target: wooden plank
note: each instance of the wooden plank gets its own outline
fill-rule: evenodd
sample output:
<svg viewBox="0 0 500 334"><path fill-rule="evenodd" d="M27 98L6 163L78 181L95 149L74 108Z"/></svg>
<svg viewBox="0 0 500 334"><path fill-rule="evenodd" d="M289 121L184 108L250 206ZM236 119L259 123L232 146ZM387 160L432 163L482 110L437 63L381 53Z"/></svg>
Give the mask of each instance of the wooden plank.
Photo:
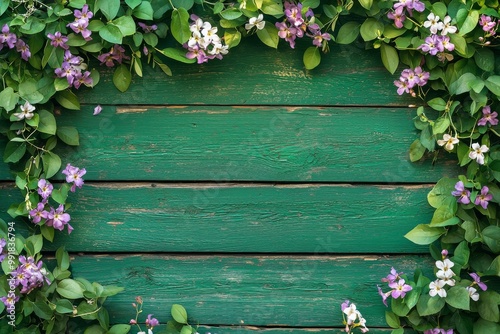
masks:
<svg viewBox="0 0 500 334"><path fill-rule="evenodd" d="M177 303L184 305L192 318L203 324L294 327L342 327L340 305L346 298L354 302L367 321L369 327L385 327L384 305L378 295L376 285L381 284L380 279L388 274L392 266L410 275L418 267L426 266L432 275L432 261L428 257L410 256L377 257L373 256L356 256L344 257L322 256L207 256L127 255L110 257L104 256L75 256L72 265L73 275L102 283L124 286L125 292L108 299L107 304L112 311L111 318L113 323L128 321L134 315L130 304L138 294L144 299L149 313L153 313L161 322L165 322L172 304Z"/></svg>
<svg viewBox="0 0 500 334"><path fill-rule="evenodd" d="M296 328L274 327L267 327L247 326L243 324L239 326L212 326L198 325L194 323L193 326L198 328L198 332L208 334L212 333L217 334L339 334L346 333L345 327L339 328L320 328L316 327L308 328ZM391 328L377 328L369 327L369 334L390 334L394 330ZM154 328L156 333L166 329L166 326L160 323L160 326ZM404 333L407 334L412 334L416 332L406 329ZM361 333L358 328L354 333Z"/></svg>
<svg viewBox="0 0 500 334"><path fill-rule="evenodd" d="M85 104L174 104L191 105L195 104L234 105L329 105L380 105L405 106L419 101L405 96L398 96L393 81L397 78L382 67L379 50L366 50L351 46L332 45L330 54L322 57L322 64L315 70L305 71L302 62L302 54L300 45L295 51L285 47L275 50L267 47L255 39L250 39L231 51L222 61L215 60L203 65L189 64L182 64L166 59L167 65L172 67L173 77L168 77L161 70L143 66L144 78L134 76L132 84L127 92L122 94L112 84L113 69L98 67L104 72L97 88L93 90L81 90L80 97Z"/></svg>
<svg viewBox="0 0 500 334"><path fill-rule="evenodd" d="M434 167L430 161L411 163L408 156L408 150L416 135L413 125L413 111L408 109L368 108L354 109L350 108L222 107L112 107L105 107L100 116L92 116L92 107L86 107L80 112L68 112L58 118L61 125L77 125L81 133L81 147L67 147L60 151L64 165L68 162L87 169L86 180L129 180L186 181L211 180L291 182L416 182L435 182L443 176L458 173L456 162L447 160L444 152Z"/></svg>
<svg viewBox="0 0 500 334"><path fill-rule="evenodd" d="M418 223L426 223L431 220L432 210L425 200L431 186L400 186L298 185L218 184L190 184L98 183L89 184L70 197L73 232L68 236L66 232L57 234L56 242L50 250L64 244L68 250L76 252L200 252L279 253L428 253L427 246L418 246L402 237ZM0 190L1 197L8 199L0 205L0 212L5 212L9 203L22 200L16 190L9 190L6 184Z"/></svg>

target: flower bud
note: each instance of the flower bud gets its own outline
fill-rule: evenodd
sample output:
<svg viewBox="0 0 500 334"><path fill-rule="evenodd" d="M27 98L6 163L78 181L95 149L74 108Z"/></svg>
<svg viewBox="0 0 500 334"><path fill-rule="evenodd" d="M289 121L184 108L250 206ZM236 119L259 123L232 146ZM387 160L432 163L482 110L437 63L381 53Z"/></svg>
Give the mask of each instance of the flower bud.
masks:
<svg viewBox="0 0 500 334"><path fill-rule="evenodd" d="M443 259L447 257L448 255L448 250L444 249L443 249L441 253L441 254L443 258Z"/></svg>
<svg viewBox="0 0 500 334"><path fill-rule="evenodd" d="M134 319L131 319L129 323L131 325L136 325L137 323L138 322Z"/></svg>

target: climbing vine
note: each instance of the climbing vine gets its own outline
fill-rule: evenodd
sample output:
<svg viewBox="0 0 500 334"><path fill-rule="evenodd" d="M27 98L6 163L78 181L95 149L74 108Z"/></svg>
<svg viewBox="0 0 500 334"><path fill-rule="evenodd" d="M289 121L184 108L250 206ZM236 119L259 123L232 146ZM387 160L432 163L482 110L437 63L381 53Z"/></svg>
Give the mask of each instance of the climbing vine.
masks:
<svg viewBox="0 0 500 334"><path fill-rule="evenodd" d="M383 280L388 286L378 289L383 302L389 307L385 317L394 334L401 334L406 326L425 333L462 333L487 334L500 332L499 315L500 294L487 286L497 281L500 274L500 232L498 212L500 200L500 153L498 115L500 108L499 5L497 0L454 0L432 1L408 0L305 0L301 2L268 0L211 1L197 0L63 0L49 1L27 0L0 0L0 72L2 85L0 94L1 132L7 139L3 159L14 172L16 185L25 200L10 206L8 213L16 221L24 220L29 227L29 235L17 234L15 223L0 221L0 246L3 275L0 279L1 317L19 333L64 333L78 319L88 321L87 333L127 333L137 322L143 305L140 298L135 305L137 316L128 324L110 326L108 311L102 306L106 298L120 292L120 287L100 285L71 275L69 254L63 248L57 249L53 263L47 263L41 254L45 242L52 242L55 233L70 233L79 223L70 223L68 196L84 185L85 168L62 160L53 150L60 145L79 146L79 135L76 126L59 126L54 115L62 109L80 109L77 93L82 86L98 86L101 68L113 68L113 84L122 93L129 88L133 76L142 76L144 66L152 66L171 76L171 62L198 63L220 61L247 36L254 35L267 46L277 48L280 43L294 50L298 39L308 40L309 46L300 49L305 69L313 72L327 54L331 44L364 43L366 48L379 50L382 63L391 74L398 72L394 81L394 95L410 94L417 105L414 123L420 134L408 149L411 161L426 159L439 160L444 154L453 156L463 169L463 175L441 179L427 197L435 211L430 223L418 225L405 236L416 244L428 244L436 261L435 277L428 278L418 269L411 278L393 268ZM346 301L341 306L347 333L356 328L367 332L366 321L352 303ZM186 334L197 331L187 323L187 313L179 304L171 310L175 323L169 328ZM61 172L67 181L56 189L49 179ZM148 314L145 328L152 332L158 321ZM93 114L98 114L102 107L96 106Z"/></svg>

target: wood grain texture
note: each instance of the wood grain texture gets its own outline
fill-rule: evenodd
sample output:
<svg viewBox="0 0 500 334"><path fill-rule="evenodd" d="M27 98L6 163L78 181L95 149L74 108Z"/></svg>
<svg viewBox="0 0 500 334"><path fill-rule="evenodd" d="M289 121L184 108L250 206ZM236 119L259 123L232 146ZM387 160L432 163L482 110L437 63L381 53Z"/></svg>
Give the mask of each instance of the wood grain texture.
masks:
<svg viewBox="0 0 500 334"><path fill-rule="evenodd" d="M87 107L78 112L67 112L58 118L60 125L77 125L81 135L81 147L67 147L60 151L64 166L67 162L87 169L86 180L125 180L194 181L205 180L295 182L357 182L408 183L435 182L443 176L458 174L456 162L447 159L450 155L442 153L437 164L433 166L430 158L423 162L413 163L409 161L408 150L416 135L413 125L413 111L408 109L370 108L236 107L112 107L105 107L100 116L92 116L92 107ZM3 171L3 179L7 179L7 171Z"/></svg>
<svg viewBox="0 0 500 334"><path fill-rule="evenodd" d="M330 256L209 256L119 255L113 256L75 256L72 265L74 275L108 284L125 286L125 291L107 300L108 307L113 310L112 322L128 322L134 311L130 304L137 295L142 295L149 313L153 313L161 322L165 322L172 304L179 303L186 307L191 318L202 324L296 327L342 327L340 305L346 298L356 303L367 321L368 326L385 327L384 307L375 285L381 284L380 279L388 274L392 266L411 275L416 267L424 265L431 269L432 262L428 257L412 256L395 257L359 256L338 257Z"/></svg>
<svg viewBox="0 0 500 334"><path fill-rule="evenodd" d="M89 184L70 197L73 232L69 236L65 233L57 233L56 242L49 250L64 244L68 250L77 252L180 252L295 253L428 253L428 247L416 245L402 237L418 223L429 223L433 213L425 198L431 186L409 186L291 185L285 186L226 184L201 185L191 184L105 184ZM8 199L2 206L1 211L6 211L8 203L22 200L15 189L10 191L6 185L0 192L2 197Z"/></svg>
<svg viewBox="0 0 500 334"><path fill-rule="evenodd" d="M233 50L221 61L214 60L202 65L192 64L188 65L165 59L166 63L172 68L173 76L168 78L161 70L144 66L144 78L134 76L131 86L127 92L121 94L112 84L112 69L100 68L104 73L96 90L82 90L80 97L85 104L171 104L192 105L196 104L213 105L351 105L377 105L406 106L411 103L415 103L416 99L398 96L393 82L398 74L392 75L383 67L378 50L367 50L351 46L333 45L330 53L322 57L322 65L311 71L305 71L302 62L302 52L308 45L299 45L296 51L283 46L277 50L266 47L256 39L251 38Z"/></svg>

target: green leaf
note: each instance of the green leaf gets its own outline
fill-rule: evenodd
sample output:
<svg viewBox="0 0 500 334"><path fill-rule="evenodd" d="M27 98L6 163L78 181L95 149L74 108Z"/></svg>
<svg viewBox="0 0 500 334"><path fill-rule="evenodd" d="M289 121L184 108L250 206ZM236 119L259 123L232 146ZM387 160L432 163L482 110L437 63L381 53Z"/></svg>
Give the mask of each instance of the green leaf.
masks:
<svg viewBox="0 0 500 334"><path fill-rule="evenodd" d="M19 84L19 94L21 98L29 102L33 105L42 101L44 97L38 90L37 81L34 80L36 79L29 78Z"/></svg>
<svg viewBox="0 0 500 334"><path fill-rule="evenodd" d="M409 150L410 160L413 162L420 160L424 154L426 149L421 143L419 139L416 139L410 146L410 152Z"/></svg>
<svg viewBox="0 0 500 334"><path fill-rule="evenodd" d="M427 294L423 294L420 298L417 304L417 311L419 312L420 316L425 316L437 314L445 305L445 299L438 296L431 297L431 296Z"/></svg>
<svg viewBox="0 0 500 334"><path fill-rule="evenodd" d="M40 228L41 233L43 237L47 240L51 242L53 242L54 236L54 228L50 227L46 225L42 225Z"/></svg>
<svg viewBox="0 0 500 334"><path fill-rule="evenodd" d="M6 146L4 152L3 159L5 163L15 163L19 161L24 155L26 151L26 144L24 141L23 143L17 142L9 141Z"/></svg>
<svg viewBox="0 0 500 334"><path fill-rule="evenodd" d="M69 90L65 90L56 93L55 96L56 101L63 107L67 109L74 110L80 110L80 103L77 96L71 91Z"/></svg>
<svg viewBox="0 0 500 334"><path fill-rule="evenodd" d="M137 18L144 20L153 20L153 13L154 15L153 9L150 2L146 1L142 1L141 5L133 10L132 15L136 17Z"/></svg>
<svg viewBox="0 0 500 334"><path fill-rule="evenodd" d="M174 37L180 44L184 44L188 41L191 34L189 27L189 14L186 9L182 8L178 8L180 9L173 10L171 17L171 32Z"/></svg>
<svg viewBox="0 0 500 334"><path fill-rule="evenodd" d="M173 304L171 310L171 314L174 320L182 324L187 324L187 313L185 309L182 305L177 304Z"/></svg>
<svg viewBox="0 0 500 334"><path fill-rule="evenodd" d="M56 291L64 298L73 299L83 298L83 294L84 290L80 284L76 281L72 279L65 279L60 282L57 285Z"/></svg>
<svg viewBox="0 0 500 334"><path fill-rule="evenodd" d="M0 94L0 107L4 108L8 112L14 109L16 106L19 100L19 94L15 93L12 87L7 87L1 91Z"/></svg>
<svg viewBox="0 0 500 334"><path fill-rule="evenodd" d="M450 94L454 95L458 95L470 91L470 87L469 83L474 80L475 80L476 76L469 72L467 72L462 75L455 81L451 83L449 88Z"/></svg>
<svg viewBox="0 0 500 334"><path fill-rule="evenodd" d="M499 226L491 225L482 230L482 235L490 238L498 242L500 242L500 228Z"/></svg>
<svg viewBox="0 0 500 334"><path fill-rule="evenodd" d="M129 16L120 16L120 17L113 21L113 23L120 31L123 37L124 36L128 36L133 35L136 31L136 26L134 20Z"/></svg>
<svg viewBox="0 0 500 334"><path fill-rule="evenodd" d="M60 157L54 153L50 152L45 152L42 156L43 167L44 169L45 174L45 178L49 178L53 176L58 172L61 167L62 162L61 161Z"/></svg>
<svg viewBox="0 0 500 334"><path fill-rule="evenodd" d="M63 271L69 269L70 264L70 260L69 255L67 251L65 251L64 247L61 247L57 249L56 254L57 263L59 268Z"/></svg>
<svg viewBox="0 0 500 334"><path fill-rule="evenodd" d="M391 334L404 334L404 329L402 328L397 328L399 329L395 329L391 331Z"/></svg>
<svg viewBox="0 0 500 334"><path fill-rule="evenodd" d="M394 313L398 316L403 317L407 316L410 311L410 310L406 304L405 304L403 299L402 298L398 298L396 299L392 299L391 302L391 308Z"/></svg>
<svg viewBox="0 0 500 334"><path fill-rule="evenodd" d="M468 263L469 263L470 251L467 241L463 240L465 241L460 242L458 246L455 248L453 257L451 259L455 264L463 268L466 268Z"/></svg>
<svg viewBox="0 0 500 334"><path fill-rule="evenodd" d="M52 135L56 134L57 127L56 122L54 115L50 112L46 110L40 110L38 116L39 114L39 118L38 131L48 134Z"/></svg>
<svg viewBox="0 0 500 334"><path fill-rule="evenodd" d="M495 61L495 57L494 52L487 48L478 48L474 54L474 59L478 67L485 71L490 72L494 70Z"/></svg>
<svg viewBox="0 0 500 334"><path fill-rule="evenodd" d="M370 41L375 39L379 36L383 34L384 26L380 21L374 18L367 18L362 24L360 29L361 37L362 37L364 41Z"/></svg>
<svg viewBox="0 0 500 334"><path fill-rule="evenodd" d="M190 59L186 58L186 50L183 49L169 48L162 49L164 50L157 49L160 53L172 59L185 63L195 63L197 59Z"/></svg>
<svg viewBox="0 0 500 334"><path fill-rule="evenodd" d="M62 184L60 189L54 189L51 194L52 199L58 203L61 204L65 204L70 188L69 184L65 183L63 184Z"/></svg>
<svg viewBox="0 0 500 334"><path fill-rule="evenodd" d="M275 26L268 22L266 22L264 29L260 30L257 30L257 35L260 40L266 45L273 48L277 48L279 41L278 30Z"/></svg>
<svg viewBox="0 0 500 334"><path fill-rule="evenodd" d="M320 52L318 47L309 47L305 52L303 56L303 62L307 70L311 70L318 66L319 65L321 61L321 57Z"/></svg>
<svg viewBox="0 0 500 334"><path fill-rule="evenodd" d="M439 97L435 97L437 98L434 98L429 101L428 100L428 105L435 110L439 111L443 111L446 109L447 103L445 100Z"/></svg>
<svg viewBox="0 0 500 334"><path fill-rule="evenodd" d="M97 0L95 4L96 8L97 6L106 17L108 21L110 21L114 19L118 13L118 12L120 8L120 0Z"/></svg>
<svg viewBox="0 0 500 334"><path fill-rule="evenodd" d="M399 65L399 58L397 50L393 47L385 43L382 43L380 48L382 61L386 69L392 74L396 71Z"/></svg>
<svg viewBox="0 0 500 334"><path fill-rule="evenodd" d="M500 96L500 76L496 75L494 75L489 77L488 77L485 82L486 87L494 94L498 96Z"/></svg>
<svg viewBox="0 0 500 334"><path fill-rule="evenodd" d="M465 287L461 286L452 286L447 292L447 296L445 297L446 303L455 308L466 310L470 310L470 297L469 293Z"/></svg>
<svg viewBox="0 0 500 334"><path fill-rule="evenodd" d="M113 44L122 44L122 40L123 36L122 33L118 27L112 24L107 24L107 25L100 29L99 32L100 37L106 41Z"/></svg>
<svg viewBox="0 0 500 334"><path fill-rule="evenodd" d="M454 196L450 193L455 190L454 189L458 179L454 178L441 178L429 193L427 197L429 204L433 207L437 209L443 205L448 204L456 200Z"/></svg>
<svg viewBox="0 0 500 334"><path fill-rule="evenodd" d="M58 313L67 314L72 313L73 311L73 305L69 300L65 299L59 299L56 303L56 310Z"/></svg>
<svg viewBox="0 0 500 334"><path fill-rule="evenodd" d="M110 285L102 287L104 288L100 296L102 297L106 297L113 296L123 291L124 289L124 287Z"/></svg>
<svg viewBox="0 0 500 334"><path fill-rule="evenodd" d="M78 131L76 127L70 126L60 126L57 130L57 136L65 143L71 146L78 146L79 144L79 135Z"/></svg>
<svg viewBox="0 0 500 334"><path fill-rule="evenodd" d="M475 28L478 23L479 19L479 12L476 10L471 10L465 20L461 26L459 26L458 33L462 36L470 32Z"/></svg>
<svg viewBox="0 0 500 334"><path fill-rule="evenodd" d="M348 22L342 26L339 30L336 40L337 44L349 44L355 41L357 38L359 34L361 25L357 22Z"/></svg>
<svg viewBox="0 0 500 334"><path fill-rule="evenodd" d="M446 229L442 227L431 227L426 224L419 224L409 232L404 237L415 243L421 245L426 245L431 243L438 239L442 235L446 233Z"/></svg>
<svg viewBox="0 0 500 334"><path fill-rule="evenodd" d="M230 48L237 46L240 43L241 39L241 33L236 29L226 29L224 33L224 40L226 45Z"/></svg>
<svg viewBox="0 0 500 334"><path fill-rule="evenodd" d="M160 68L166 75L171 76L172 76L172 72L170 68L165 64L161 63L157 63Z"/></svg>
<svg viewBox="0 0 500 334"><path fill-rule="evenodd" d="M479 301L478 302L478 312L481 317L486 320L498 323L500 320L500 316L498 304L500 303L500 294L497 292L490 289L487 291L481 292Z"/></svg>
<svg viewBox="0 0 500 334"><path fill-rule="evenodd" d="M234 20L242 16L243 14L239 9L232 7L234 8L231 8L221 11L220 14L224 19L229 20Z"/></svg>
<svg viewBox="0 0 500 334"><path fill-rule="evenodd" d="M194 0L172 0L174 7L179 8L183 8L187 10L191 9L192 8L194 4Z"/></svg>
<svg viewBox="0 0 500 334"><path fill-rule="evenodd" d="M392 328L399 328L400 326L400 320L398 316L392 312L390 311L385 311L385 318L388 325Z"/></svg>
<svg viewBox="0 0 500 334"><path fill-rule="evenodd" d="M52 318L53 311L47 303L42 301L38 301L33 304L33 309L36 315L42 319L48 320Z"/></svg>
<svg viewBox="0 0 500 334"><path fill-rule="evenodd" d="M38 234L36 234L31 236L26 239L26 243L30 242L33 246L33 255L36 254L40 253L40 252L43 247L43 239L42 235Z"/></svg>
<svg viewBox="0 0 500 334"><path fill-rule="evenodd" d="M101 327L101 326L96 324L86 328L86 329L84 332L84 334L106 334L107 332L106 330Z"/></svg>
<svg viewBox="0 0 500 334"><path fill-rule="evenodd" d="M125 0L125 2L129 7L129 8L133 9L135 8L142 3L142 0Z"/></svg>
<svg viewBox="0 0 500 334"><path fill-rule="evenodd" d="M475 322L473 327L474 329L474 334L487 334L500 333L500 324L488 321L480 318L479 320Z"/></svg>
<svg viewBox="0 0 500 334"><path fill-rule="evenodd" d="M131 326L126 324L116 324L118 325L113 325L107 333L108 334L126 334L130 332Z"/></svg>
<svg viewBox="0 0 500 334"><path fill-rule="evenodd" d="M451 34L449 35L451 43L455 44L455 49L454 51L458 53L461 56L466 57L467 55L467 50L468 48L467 43L464 37L463 37L458 34Z"/></svg>
<svg viewBox="0 0 500 334"><path fill-rule="evenodd" d="M366 8L364 9L370 10L373 4L373 0L359 0L359 2L363 8Z"/></svg>
<svg viewBox="0 0 500 334"><path fill-rule="evenodd" d="M115 86L119 91L124 92L129 88L132 79L131 74L127 66L126 66L122 64L118 66L114 72L113 77L113 82Z"/></svg>
<svg viewBox="0 0 500 334"><path fill-rule="evenodd" d="M432 5L432 11L433 13L441 18L444 18L447 12L447 8L445 4L443 3L437 2Z"/></svg>

